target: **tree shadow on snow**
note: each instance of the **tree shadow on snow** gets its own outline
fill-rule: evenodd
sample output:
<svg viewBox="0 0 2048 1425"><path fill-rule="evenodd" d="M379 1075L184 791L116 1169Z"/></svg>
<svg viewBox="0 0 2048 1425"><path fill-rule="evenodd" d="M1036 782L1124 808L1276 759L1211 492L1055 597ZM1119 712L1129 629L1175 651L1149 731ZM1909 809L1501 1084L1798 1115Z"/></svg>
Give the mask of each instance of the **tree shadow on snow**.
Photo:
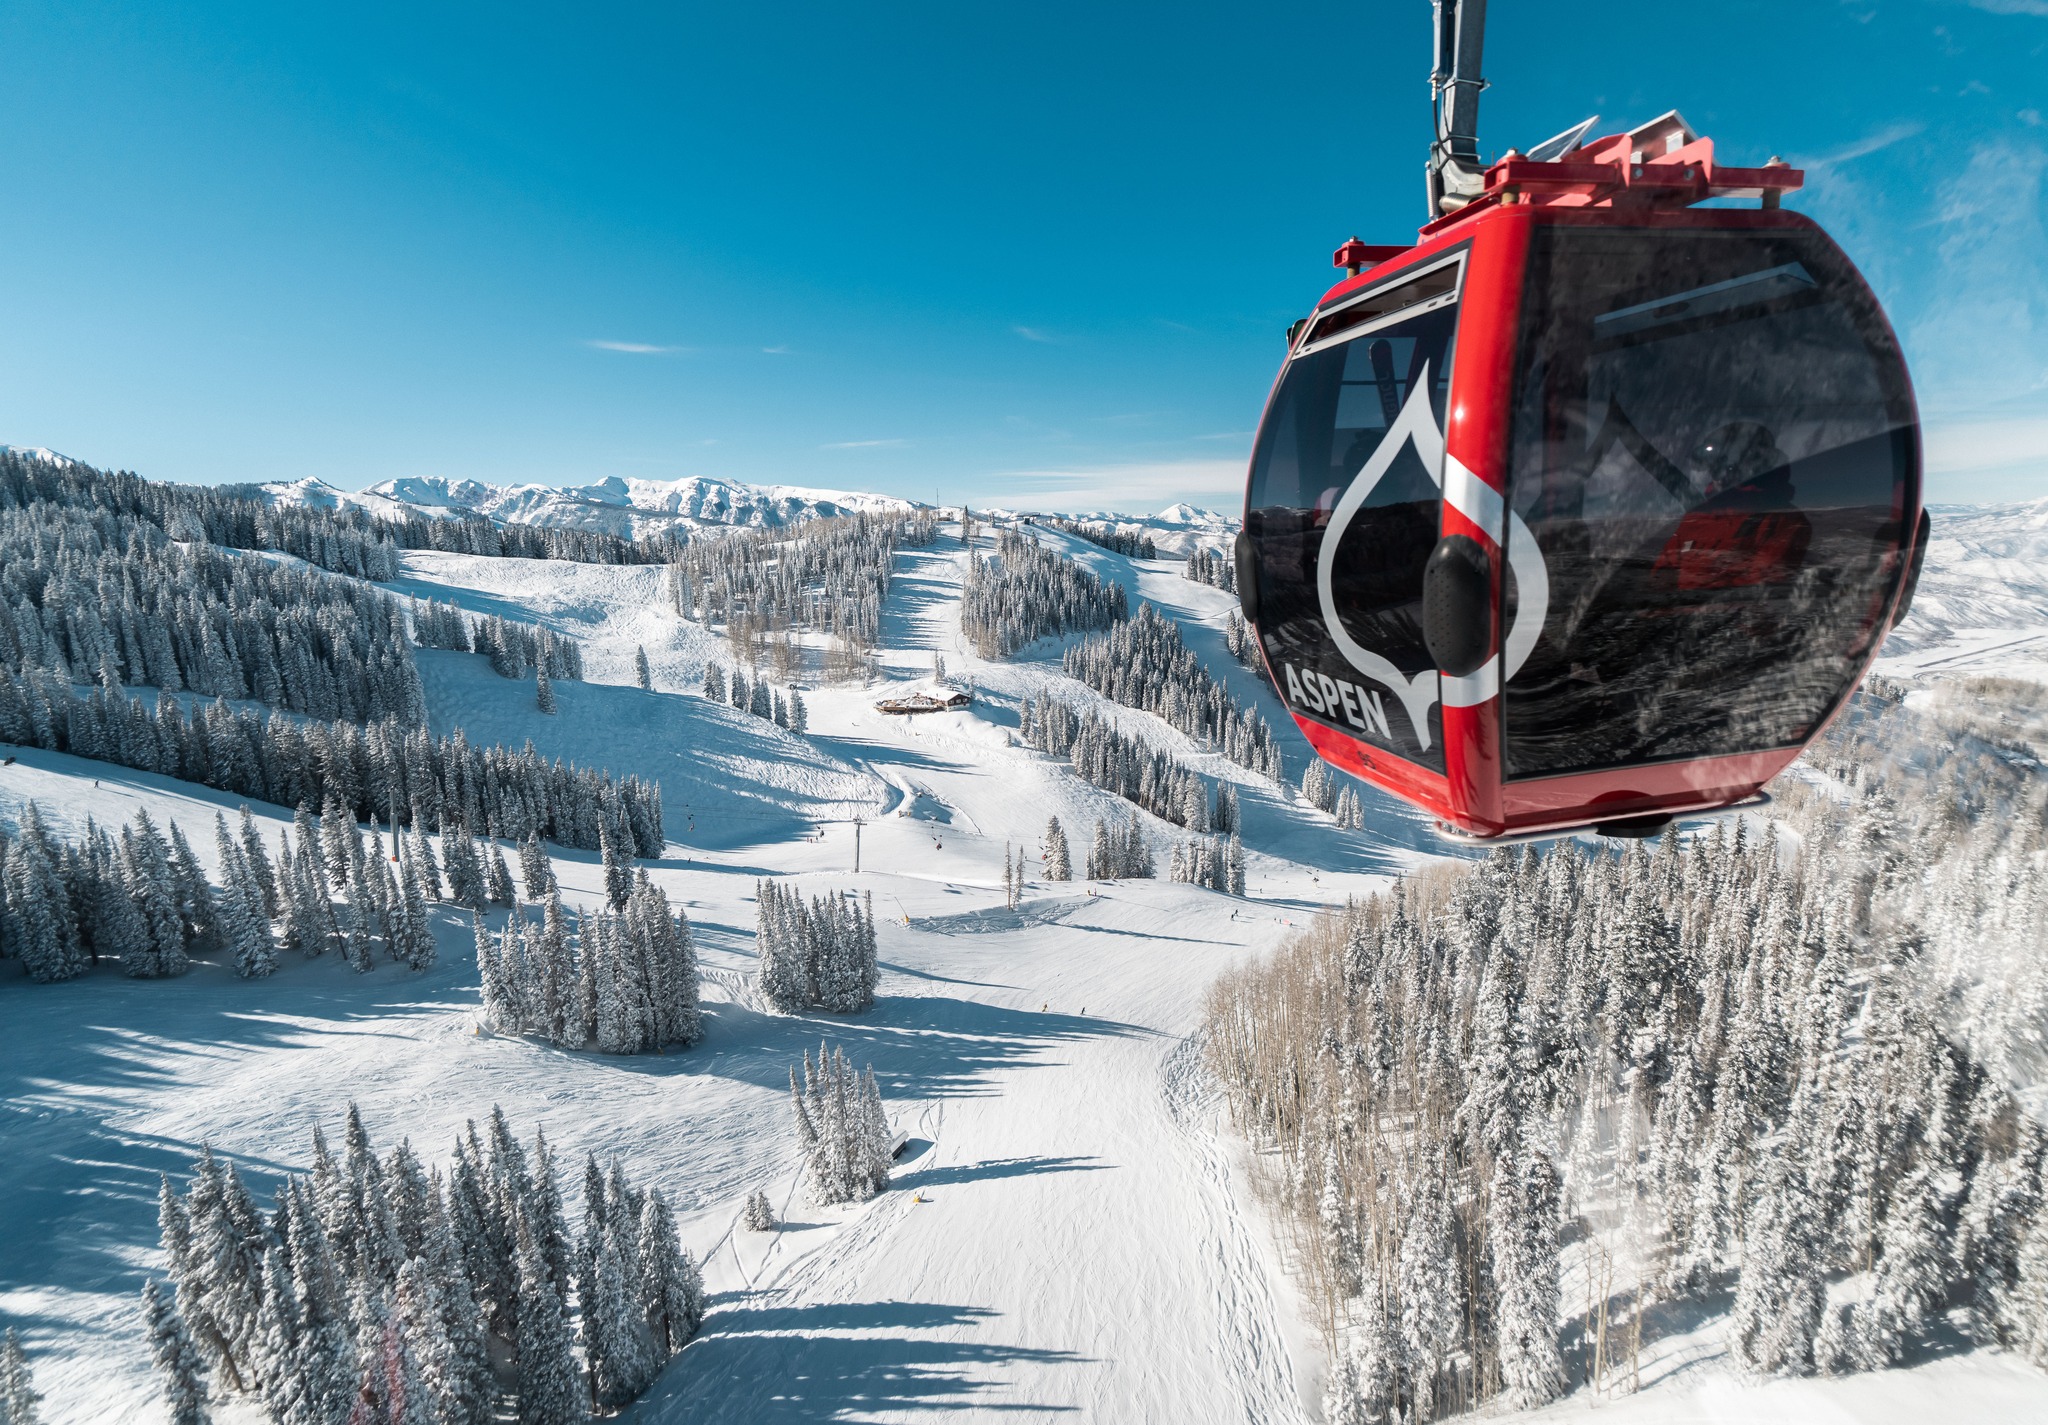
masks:
<svg viewBox="0 0 2048 1425"><path fill-rule="evenodd" d="M892 1180L891 1186L900 1189L923 1190L986 1180L1057 1173L1107 1170L1117 1166L1093 1156L1065 1157L1035 1156L997 1159L908 1172Z"/></svg>
<svg viewBox="0 0 2048 1425"><path fill-rule="evenodd" d="M799 1306L756 1305L744 1302L712 1311L701 1333L639 1410L652 1421L791 1422L870 1419L893 1412L970 1410L1040 1415L1072 1411L1074 1406L988 1397L1006 1366L1084 1364L1090 1359L1071 1351L900 1333L973 1331L991 1325L1000 1314L984 1308L894 1301L833 1303Z"/></svg>
<svg viewBox="0 0 2048 1425"><path fill-rule="evenodd" d="M790 1068L821 1045L843 1049L857 1068L872 1067L882 1095L893 1100L984 1096L995 1091L988 1081L995 1072L1043 1061L1063 1045L1096 1038L1150 1035L1155 1031L1103 1018L1005 1008L972 1001L935 997L883 997L870 1014L856 1017L792 1016L766 1013L732 1002L705 1005L706 1035L697 1047L679 1054L626 1056L607 1060L621 1072L686 1077L703 1074L771 1089L786 1089Z"/></svg>

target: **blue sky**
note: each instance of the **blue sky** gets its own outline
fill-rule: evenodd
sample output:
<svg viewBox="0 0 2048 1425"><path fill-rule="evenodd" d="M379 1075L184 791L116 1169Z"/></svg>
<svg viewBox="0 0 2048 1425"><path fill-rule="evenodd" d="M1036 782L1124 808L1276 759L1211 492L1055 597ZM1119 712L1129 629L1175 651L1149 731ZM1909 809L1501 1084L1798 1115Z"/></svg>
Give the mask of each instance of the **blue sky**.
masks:
<svg viewBox="0 0 2048 1425"><path fill-rule="evenodd" d="M1420 218L1429 34L1428 0L1332 5L1087 4L297 6L13 0L1 10L0 437L163 478L209 482L318 476L348 488L403 474L556 483L698 475L1068 507L1230 503L1286 326L1327 285L1336 242L1405 240ZM1738 164L1781 153L1810 170L1800 205L1822 219L1875 282L1907 342L1929 432L1932 499L2048 497L2048 0L1813 0L1649 5L1493 0L1481 135L1490 151L1533 142L1594 111L1619 128L1678 106Z"/></svg>

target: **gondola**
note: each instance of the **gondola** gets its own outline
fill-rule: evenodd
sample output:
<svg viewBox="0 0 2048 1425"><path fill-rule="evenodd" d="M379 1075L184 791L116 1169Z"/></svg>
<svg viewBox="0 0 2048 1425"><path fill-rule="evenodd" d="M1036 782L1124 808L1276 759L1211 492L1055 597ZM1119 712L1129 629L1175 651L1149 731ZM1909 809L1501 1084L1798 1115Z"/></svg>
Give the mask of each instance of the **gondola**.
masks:
<svg viewBox="0 0 2048 1425"><path fill-rule="evenodd" d="M1679 817L1747 804L1838 714L1908 605L1927 543L1917 411L1901 348L1867 282L1815 222L1780 205L1804 175L1779 161L1733 169L1674 111L1629 131L1587 138L1591 123L1481 167L1475 133L1483 0L1438 0L1437 138L1428 167L1431 216L1412 245L1343 244L1333 258L1347 272L1288 333L1288 350L1256 434L1236 555L1239 592L1275 689L1324 760L1423 809L1450 838L1484 843L1580 831L1646 836Z"/></svg>

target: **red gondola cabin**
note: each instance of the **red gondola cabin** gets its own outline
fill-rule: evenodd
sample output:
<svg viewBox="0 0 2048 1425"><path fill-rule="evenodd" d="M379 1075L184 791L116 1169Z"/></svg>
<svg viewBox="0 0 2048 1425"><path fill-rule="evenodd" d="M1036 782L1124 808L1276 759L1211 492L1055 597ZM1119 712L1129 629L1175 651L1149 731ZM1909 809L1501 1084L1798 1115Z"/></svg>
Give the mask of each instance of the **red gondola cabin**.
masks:
<svg viewBox="0 0 2048 1425"><path fill-rule="evenodd" d="M1624 834L1744 800L1787 765L1846 701L1905 605L1925 542L1917 414L1900 348L1871 291L1835 244L1811 221L1777 205L1802 175L1781 165L1731 171L1674 114L1640 130L1594 140L1549 163L1510 156L1486 170L1483 196L1426 226L1412 249L1340 248L1348 275L1294 328L1254 446L1239 554L1239 586L1274 685L1321 757L1431 813L1449 834L1483 839L1594 826ZM1761 200L1752 208L1692 206L1714 197Z"/></svg>

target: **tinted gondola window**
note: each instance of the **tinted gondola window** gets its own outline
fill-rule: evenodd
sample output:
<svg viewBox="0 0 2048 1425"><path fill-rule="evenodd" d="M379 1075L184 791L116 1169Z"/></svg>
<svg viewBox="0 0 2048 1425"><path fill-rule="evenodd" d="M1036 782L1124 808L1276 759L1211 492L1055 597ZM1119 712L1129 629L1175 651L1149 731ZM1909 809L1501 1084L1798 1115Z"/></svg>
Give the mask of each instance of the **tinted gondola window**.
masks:
<svg viewBox="0 0 2048 1425"><path fill-rule="evenodd" d="M1423 566L1439 537L1442 432L1456 330L1456 307L1444 305L1405 319L1394 319L1292 361L1276 393L1256 449L1246 524L1259 558L1260 636L1283 695L1294 711L1425 767L1443 767L1436 673L1420 633ZM1328 611L1335 612L1339 634L1333 638Z"/></svg>
<svg viewBox="0 0 2048 1425"><path fill-rule="evenodd" d="M1542 227L1533 235L1512 439L1510 539L1534 538L1548 578L1541 636L1505 688L1505 766L1512 778L1789 747L1803 741L1849 691L1897 577L1899 523L1916 476L1917 446L1902 360L1867 290L1827 240L1815 233L1686 232Z"/></svg>

